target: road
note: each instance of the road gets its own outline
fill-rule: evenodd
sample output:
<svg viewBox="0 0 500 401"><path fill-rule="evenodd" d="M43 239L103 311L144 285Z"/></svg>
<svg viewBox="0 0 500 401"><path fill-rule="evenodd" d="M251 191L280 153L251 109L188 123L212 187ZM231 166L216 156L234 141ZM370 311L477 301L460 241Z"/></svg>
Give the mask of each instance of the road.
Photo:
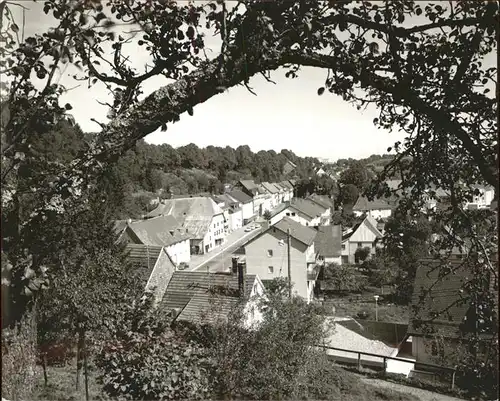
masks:
<svg viewBox="0 0 500 401"><path fill-rule="evenodd" d="M245 227L244 227L230 234L226 238L226 243L210 252L204 255L200 255L192 256L191 259L189 271L195 271L209 268L211 272L223 271L231 266L231 259L233 254L238 251L241 246L256 236L261 232L261 229L256 229L249 232L245 232Z"/></svg>

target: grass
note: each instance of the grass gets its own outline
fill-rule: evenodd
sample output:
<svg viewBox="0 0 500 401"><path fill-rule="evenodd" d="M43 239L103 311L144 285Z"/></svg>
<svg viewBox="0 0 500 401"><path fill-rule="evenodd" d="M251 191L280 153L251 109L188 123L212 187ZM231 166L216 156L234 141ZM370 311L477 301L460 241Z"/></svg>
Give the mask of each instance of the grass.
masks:
<svg viewBox="0 0 500 401"><path fill-rule="evenodd" d="M75 367L69 365L61 367L48 367L48 384L45 388L42 368L38 366L37 371L38 376L35 393L31 399L35 401L68 401L85 400L85 389L82 376L79 392L75 388ZM380 388L363 382L354 374L338 367L336 376L334 380L339 389L340 397L334 398L329 398L333 401L337 400L348 401L419 401L419 399L411 394L401 393L390 389ZM102 391L100 386L96 380L97 372L90 372L89 379L89 400L111 400Z"/></svg>
<svg viewBox="0 0 500 401"><path fill-rule="evenodd" d="M43 372L41 367L37 365L37 381L34 394L32 400L61 401L85 400L85 386L83 374L80 379L80 389L76 391L76 367L69 365L58 367L50 367L47 369L48 383L46 387L44 383ZM97 372L89 371L89 400L103 400L110 399L102 392L101 387L96 380Z"/></svg>
<svg viewBox="0 0 500 401"><path fill-rule="evenodd" d="M379 291L368 290L360 294L351 294L340 296L329 297L325 302L326 307L335 306L335 311L337 317L349 317L357 318L359 312L367 312L367 320L375 320L375 301L372 295L380 294ZM409 306L398 305L385 302L379 299L377 307L378 313L378 320L383 322L402 323L407 324L409 320Z"/></svg>

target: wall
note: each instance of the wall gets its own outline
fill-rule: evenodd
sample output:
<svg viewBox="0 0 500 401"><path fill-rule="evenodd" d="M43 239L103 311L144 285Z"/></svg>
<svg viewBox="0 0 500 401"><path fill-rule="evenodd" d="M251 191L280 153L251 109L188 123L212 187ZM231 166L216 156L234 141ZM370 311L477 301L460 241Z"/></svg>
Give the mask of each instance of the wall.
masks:
<svg viewBox="0 0 500 401"><path fill-rule="evenodd" d="M256 238L245 246L245 251L248 274L258 274L262 280L271 280L278 277L288 277L287 258L287 235L279 230L275 230L272 228ZM293 292L307 300L307 278L306 245L291 237L291 278L293 285ZM269 273L269 265L274 267L273 273ZM268 256L268 250L273 250L273 256ZM283 240L283 245L279 245L279 240Z"/></svg>
<svg viewBox="0 0 500 401"><path fill-rule="evenodd" d="M298 211L292 207L289 208L287 208L284 212L284 213L286 217L288 212L289 214L288 218L289 217L295 221L305 226L309 226L312 227L316 226L320 224L320 218L319 216L312 219L304 214Z"/></svg>
<svg viewBox="0 0 500 401"><path fill-rule="evenodd" d="M230 227L231 231L237 230L243 226L243 213L241 209L235 211L229 215L230 219Z"/></svg>
<svg viewBox="0 0 500 401"><path fill-rule="evenodd" d="M361 224L358 228L344 244L346 245L346 249L342 251L342 255L348 255L349 263L355 263L355 253L358 248L358 243L362 243L360 248L369 247L372 255L375 254L376 249L373 243L376 240L377 236L373 231L364 224Z"/></svg>
<svg viewBox="0 0 500 401"><path fill-rule="evenodd" d="M186 240L178 242L167 247L166 246L166 251L174 263L178 265L183 262L189 264L190 260L190 242L188 238Z"/></svg>
<svg viewBox="0 0 500 401"><path fill-rule="evenodd" d="M250 202L243 204L242 207L243 218L244 220L252 218L254 215L253 205L253 201L250 201Z"/></svg>
<svg viewBox="0 0 500 401"><path fill-rule="evenodd" d="M324 262L328 264L333 263L337 264L338 265L342 265L341 256L337 256L339 257L326 257L324 260Z"/></svg>
<svg viewBox="0 0 500 401"><path fill-rule="evenodd" d="M166 289L175 269L175 267L169 259L167 253L164 251L162 251L159 256L154 268L148 281L145 288L146 291L154 291L154 296L153 305L157 305L162 299Z"/></svg>
<svg viewBox="0 0 500 401"><path fill-rule="evenodd" d="M392 209L384 209L380 210L373 210L367 211L367 214L374 218L375 219L386 218L390 217L392 213ZM362 211L353 211L354 215L357 217L363 216L362 215L366 212Z"/></svg>

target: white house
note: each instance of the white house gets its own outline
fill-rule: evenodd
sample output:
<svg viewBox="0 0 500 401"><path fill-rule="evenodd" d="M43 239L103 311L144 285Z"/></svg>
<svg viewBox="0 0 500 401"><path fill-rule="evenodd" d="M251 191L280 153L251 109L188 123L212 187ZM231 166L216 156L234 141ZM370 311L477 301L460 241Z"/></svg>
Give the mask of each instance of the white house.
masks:
<svg viewBox="0 0 500 401"><path fill-rule="evenodd" d="M307 199L294 198L291 202L282 207L278 207L272 215L271 224L275 224L283 218L288 217L305 226L310 226L312 227L327 223L323 220L322 222L322 216L325 212L324 208Z"/></svg>
<svg viewBox="0 0 500 401"><path fill-rule="evenodd" d="M360 196L357 201L353 207L353 211L354 215L358 217L366 213L375 219L385 219L391 216L393 211L397 207L395 200L391 199L376 198L372 201L368 200L366 197Z"/></svg>
<svg viewBox="0 0 500 401"><path fill-rule="evenodd" d="M230 231L234 231L239 229L239 228L243 227L243 212L241 208L236 208L238 209L233 209L229 211L229 217Z"/></svg>
<svg viewBox="0 0 500 401"><path fill-rule="evenodd" d="M190 236L190 240L191 254L203 254L208 252L221 245L225 239L228 223L221 208L215 202L211 197L193 197L191 198L181 198L164 200L157 208L147 215L151 217L166 215L174 216L180 224L180 227L184 229Z"/></svg>
<svg viewBox="0 0 500 401"><path fill-rule="evenodd" d="M261 185L271 196L271 207L273 208L280 204L280 191L274 184L267 182L262 182Z"/></svg>
<svg viewBox="0 0 500 401"><path fill-rule="evenodd" d="M263 282L280 277L289 278L288 271L288 229L290 233L290 260L291 280L293 287L293 292L309 302L313 299L313 293L320 267L316 266L316 255L314 241L317 233L315 229L303 226L290 218L286 217L248 242L245 246L246 267L249 274L257 274Z"/></svg>
<svg viewBox="0 0 500 401"><path fill-rule="evenodd" d="M242 213L243 219L244 226L255 219L254 207L253 202L253 198L244 192L236 189L228 193L229 196L234 199L241 204Z"/></svg>
<svg viewBox="0 0 500 401"><path fill-rule="evenodd" d="M141 244L149 246L159 246L164 247L166 251L176 266L182 263L190 264L190 243L191 235L184 229L180 227L180 223L172 216L159 216L150 219L127 222L125 228L120 236L120 240L130 244Z"/></svg>
<svg viewBox="0 0 500 401"><path fill-rule="evenodd" d="M294 193L294 189L290 182L285 180L286 181L281 181L279 184L284 188L284 192L283 197L281 201L283 203L291 201L293 197Z"/></svg>
<svg viewBox="0 0 500 401"><path fill-rule="evenodd" d="M351 229L346 231L343 233L341 249L342 264L350 264L357 263L356 256L356 250L364 248L370 248L370 254L375 254L378 245L383 236L381 232L377 228L377 222L372 216L367 215L363 221L355 226Z"/></svg>
<svg viewBox="0 0 500 401"><path fill-rule="evenodd" d="M495 192L494 187L490 186L478 185L473 185L473 189L478 191L479 193L478 195L474 195L472 202L466 203L465 207L468 209L484 209L489 208L493 201Z"/></svg>

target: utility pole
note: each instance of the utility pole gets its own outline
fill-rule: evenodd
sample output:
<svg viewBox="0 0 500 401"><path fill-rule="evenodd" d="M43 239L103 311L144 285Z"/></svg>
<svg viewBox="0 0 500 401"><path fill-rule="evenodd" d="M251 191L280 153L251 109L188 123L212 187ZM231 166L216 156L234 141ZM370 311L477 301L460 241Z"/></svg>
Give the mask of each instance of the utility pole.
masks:
<svg viewBox="0 0 500 401"><path fill-rule="evenodd" d="M378 301L379 297L378 295L374 295L375 301L375 307L376 321L378 321Z"/></svg>
<svg viewBox="0 0 500 401"><path fill-rule="evenodd" d="M290 228L288 228L287 231L287 257L288 273L289 293L289 297L291 300L292 294L292 289L291 268L291 243Z"/></svg>

